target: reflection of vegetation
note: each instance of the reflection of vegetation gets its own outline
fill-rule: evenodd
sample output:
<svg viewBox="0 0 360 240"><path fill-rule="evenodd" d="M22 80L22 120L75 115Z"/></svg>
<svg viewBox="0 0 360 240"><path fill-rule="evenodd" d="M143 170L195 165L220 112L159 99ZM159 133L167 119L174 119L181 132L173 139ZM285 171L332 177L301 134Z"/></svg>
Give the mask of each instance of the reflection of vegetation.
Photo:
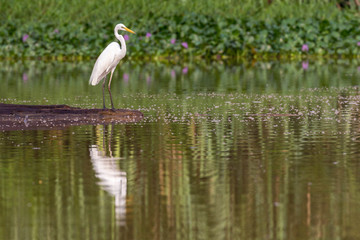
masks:
<svg viewBox="0 0 360 240"><path fill-rule="evenodd" d="M0 235L5 239L23 239L29 236L35 239L50 235L52 239L77 239L81 238L118 239L119 234L129 239L314 239L355 238L359 237L358 222L360 196L358 187L359 149L359 99L357 89L313 89L289 96L275 93L256 95L216 93L202 93L187 99L178 94L166 101L159 95L146 95L152 98L148 104L145 100L136 104L148 109L153 105L162 106L152 110L145 122L125 125L108 126L104 146L111 145L113 157L121 157L120 168L127 173L128 185L126 227L116 228L112 198L99 188L89 157L89 146L102 143L101 127L73 127L63 130L12 132L0 132L0 210ZM259 117L252 113L302 113L297 117Z"/></svg>
<svg viewBox="0 0 360 240"><path fill-rule="evenodd" d="M358 187L359 177L359 104L357 62L309 62L308 69L303 69L301 63L283 63L273 62L235 65L206 65L167 66L160 64L140 65L124 63L116 73L118 80L113 83L117 93L117 100L127 107L139 108L147 115L143 122L125 125L107 126L103 143L102 126L71 127L61 130L0 132L0 239L84 239L119 239L119 235L127 239L332 239L359 238L358 221L360 196ZM101 96L96 88L89 88L87 78L93 64L27 62L4 64L0 71L0 90L1 102L64 103L91 107L94 101L101 104ZM126 226L116 226L114 199L98 186L89 154L90 145L111 146L113 157L122 158L119 168L127 173ZM270 117L268 113L289 113L299 115L291 117ZM122 79L122 73L129 73L129 82ZM99 95L97 100L92 99L92 95Z"/></svg>
<svg viewBox="0 0 360 240"><path fill-rule="evenodd" d="M298 94L300 90L305 91L310 88L346 87L359 85L360 74L357 61L344 61L309 62L307 69L303 69L301 62L269 62L239 63L235 65L217 64L190 64L181 66L177 65L168 65L157 63L146 64L129 62L123 64L116 70L112 84L114 102L120 107L136 108L141 107L148 109L154 106L150 103L158 104L147 94L153 94L158 98L164 98L164 102L169 101L173 98L183 98L185 103L193 100L196 107L197 94L216 92L226 94L241 94L250 95L266 93ZM101 88L89 86L88 81L91 72L92 62L76 63L52 62L48 63L36 62L26 62L4 63L0 71L0 77L2 84L0 88L0 102L17 103L65 104L90 107L101 107ZM212 99L203 97L205 101Z"/></svg>

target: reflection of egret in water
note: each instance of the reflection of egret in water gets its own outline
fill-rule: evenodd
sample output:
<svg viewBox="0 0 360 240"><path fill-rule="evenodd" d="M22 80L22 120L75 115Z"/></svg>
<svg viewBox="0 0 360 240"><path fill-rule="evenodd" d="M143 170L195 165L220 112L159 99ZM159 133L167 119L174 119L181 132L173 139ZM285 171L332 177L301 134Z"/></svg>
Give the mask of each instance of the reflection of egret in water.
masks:
<svg viewBox="0 0 360 240"><path fill-rule="evenodd" d="M110 194L115 197L115 203L116 223L120 225L125 225L126 208L126 204L127 184L126 172L120 170L118 166L118 160L121 158L113 157L111 155L111 150L110 152L110 156L107 157L105 151L100 148L96 145L93 145L89 148L91 161L96 175L96 177L101 180L97 183L101 188Z"/></svg>

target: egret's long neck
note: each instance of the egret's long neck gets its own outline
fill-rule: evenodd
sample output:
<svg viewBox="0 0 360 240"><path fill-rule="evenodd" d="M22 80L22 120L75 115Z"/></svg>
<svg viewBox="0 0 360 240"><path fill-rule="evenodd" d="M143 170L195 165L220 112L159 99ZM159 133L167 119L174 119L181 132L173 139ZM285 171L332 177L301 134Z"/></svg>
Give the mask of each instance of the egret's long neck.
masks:
<svg viewBox="0 0 360 240"><path fill-rule="evenodd" d="M126 50L126 44L124 39L123 36L118 33L119 29L118 27L115 27L114 32L115 37L120 41L121 45L121 51L124 56L125 56L126 52L127 48Z"/></svg>

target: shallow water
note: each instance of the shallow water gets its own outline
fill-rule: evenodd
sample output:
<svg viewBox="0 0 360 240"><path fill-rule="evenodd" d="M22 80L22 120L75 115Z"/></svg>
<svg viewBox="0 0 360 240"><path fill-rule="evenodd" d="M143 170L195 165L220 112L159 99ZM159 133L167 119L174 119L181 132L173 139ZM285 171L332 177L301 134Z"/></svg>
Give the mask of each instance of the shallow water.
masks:
<svg viewBox="0 0 360 240"><path fill-rule="evenodd" d="M89 126L74 126L44 130L0 131L0 239L360 239L360 206L360 153L359 92L360 74L357 61L338 61L334 62L251 63L234 65L218 64L206 64L178 66L152 63L148 64L125 63L117 69L112 85L115 107L141 110L145 116L143 120L136 123ZM0 74L0 102L28 104L66 104L79 107L102 107L101 88L87 85L92 63L30 62L4 62Z"/></svg>

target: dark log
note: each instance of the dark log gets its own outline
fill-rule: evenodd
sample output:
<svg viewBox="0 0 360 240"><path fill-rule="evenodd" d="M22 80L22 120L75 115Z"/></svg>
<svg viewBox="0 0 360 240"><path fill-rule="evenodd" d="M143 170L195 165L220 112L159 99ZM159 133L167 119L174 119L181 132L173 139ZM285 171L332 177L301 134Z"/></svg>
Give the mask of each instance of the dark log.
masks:
<svg viewBox="0 0 360 240"><path fill-rule="evenodd" d="M114 110L108 109L83 109L75 107L71 107L66 105L28 105L8 104L0 103L0 130L13 130L36 129L50 129L57 128L55 129L76 125L93 125L115 123L137 122L143 118L142 112L136 110L118 109Z"/></svg>

